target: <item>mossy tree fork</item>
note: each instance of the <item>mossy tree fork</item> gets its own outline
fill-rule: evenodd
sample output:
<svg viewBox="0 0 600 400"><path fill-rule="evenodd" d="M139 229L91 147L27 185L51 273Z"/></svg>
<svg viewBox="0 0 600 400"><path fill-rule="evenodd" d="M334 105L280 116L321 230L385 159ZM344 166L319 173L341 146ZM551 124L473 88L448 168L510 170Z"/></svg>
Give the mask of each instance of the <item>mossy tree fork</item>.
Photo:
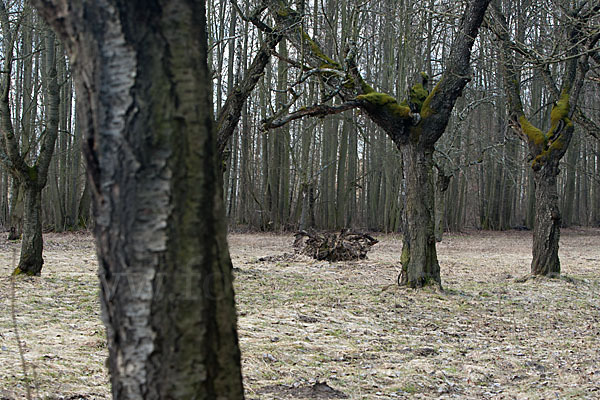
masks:
<svg viewBox="0 0 600 400"><path fill-rule="evenodd" d="M492 7L495 23L491 26L499 40L501 48L502 73L509 106L510 118L513 129L528 147L535 186L535 214L533 236L531 275L560 276L560 262L558 254L561 222L561 214L558 203L557 178L559 172L559 163L566 152L573 136L574 126L572 120L589 66L588 59L600 38L598 34L589 35L585 25L600 13L600 4L568 10L565 20L563 44L565 48L564 72L560 78L561 86L557 87L546 62L514 43L510 37L508 23L502 12L499 1L495 0ZM520 73L515 64L515 50L521 52L520 56L532 57L538 66L538 72L542 74L549 90L554 95L554 102L550 115L550 127L546 133L536 127L526 118L521 97Z"/></svg>
<svg viewBox="0 0 600 400"><path fill-rule="evenodd" d="M410 91L409 99L400 103L390 94L377 92L364 81L355 62L355 47L349 44L343 65L324 54L320 45L303 30L301 25L296 25L296 29L287 32L287 38L305 58L298 64L307 75L318 74L324 84L340 97L343 103L338 105L319 104L284 115L277 115L267 121L266 126L272 129L293 120L307 116L323 116L357 108L362 109L372 121L385 131L403 155L403 168L407 191L404 210L404 235L401 262L403 271L399 277L399 283L412 287L431 285L441 286L440 268L437 257L435 243L434 214L433 155L435 144L444 132L456 101L471 78L470 64L471 50L490 0L472 0L466 7L443 74L433 90L427 91L428 77L424 76L422 82L415 85ZM269 8L274 19L280 24L287 19L295 17L298 12L285 1L269 1Z"/></svg>

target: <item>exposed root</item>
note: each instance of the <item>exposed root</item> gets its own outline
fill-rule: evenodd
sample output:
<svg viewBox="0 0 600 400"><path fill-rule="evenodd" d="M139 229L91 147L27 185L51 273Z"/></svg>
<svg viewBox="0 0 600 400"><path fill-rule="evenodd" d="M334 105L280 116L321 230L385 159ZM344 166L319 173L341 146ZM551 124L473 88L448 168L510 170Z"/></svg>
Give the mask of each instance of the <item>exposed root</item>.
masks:
<svg viewBox="0 0 600 400"><path fill-rule="evenodd" d="M318 260L325 260L330 262L360 260L367 258L367 254L371 247L379 242L371 236L365 233L360 233L342 229L339 234L334 232L330 232L320 233L312 231L300 231L295 234L294 246L296 253L307 255Z"/></svg>

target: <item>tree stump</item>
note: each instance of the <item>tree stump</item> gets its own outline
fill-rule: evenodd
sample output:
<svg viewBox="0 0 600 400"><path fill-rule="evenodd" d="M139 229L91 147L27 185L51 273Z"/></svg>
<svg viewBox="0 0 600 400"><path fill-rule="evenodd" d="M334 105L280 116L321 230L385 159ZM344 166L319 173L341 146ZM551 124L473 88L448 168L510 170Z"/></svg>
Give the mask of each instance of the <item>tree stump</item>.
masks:
<svg viewBox="0 0 600 400"><path fill-rule="evenodd" d="M360 260L367 258L367 253L378 241L368 234L364 233L355 232L344 229L339 233L333 232L326 232L320 233L313 231L300 231L295 234L294 246L296 253L307 255L318 260L325 260L330 262Z"/></svg>
<svg viewBox="0 0 600 400"><path fill-rule="evenodd" d="M20 239L20 235L17 232L15 227L11 227L9 233L8 237L7 239L11 241L19 240Z"/></svg>

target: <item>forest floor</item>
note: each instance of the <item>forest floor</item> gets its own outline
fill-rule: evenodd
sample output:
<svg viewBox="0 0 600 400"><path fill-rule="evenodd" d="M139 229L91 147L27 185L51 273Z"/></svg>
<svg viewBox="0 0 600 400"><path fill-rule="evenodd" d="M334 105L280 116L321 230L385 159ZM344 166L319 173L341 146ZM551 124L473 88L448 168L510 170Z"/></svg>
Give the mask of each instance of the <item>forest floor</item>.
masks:
<svg viewBox="0 0 600 400"><path fill-rule="evenodd" d="M401 247L400 236L376 235L381 242L374 246L367 261L329 263L292 255L292 235L234 234L228 236L236 277L240 340L247 399L343 398L356 399L600 399L600 229L571 229L562 231L560 253L564 278L519 280L530 268L531 232L475 232L447 235L438 246L444 291L429 289L418 291L395 286ZM104 399L110 397L105 361L107 354L104 331L100 321L95 252L90 234L49 234L45 236L45 267L41 278L16 278L13 293L11 279L12 251L20 246L0 238L0 399L23 399L27 385L31 387L32 397L46 399ZM12 294L15 298L14 314L23 350L19 352L11 308ZM26 359L27 375L25 379L20 354Z"/></svg>

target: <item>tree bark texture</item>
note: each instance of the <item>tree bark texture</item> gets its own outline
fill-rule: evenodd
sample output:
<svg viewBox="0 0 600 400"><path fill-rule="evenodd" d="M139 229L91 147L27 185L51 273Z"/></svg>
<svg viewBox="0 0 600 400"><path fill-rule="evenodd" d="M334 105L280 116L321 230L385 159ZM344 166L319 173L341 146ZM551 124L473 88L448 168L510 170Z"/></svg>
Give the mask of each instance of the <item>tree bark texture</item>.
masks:
<svg viewBox="0 0 600 400"><path fill-rule="evenodd" d="M37 182L25 182L22 186L24 202L23 209L23 238L21 246L20 260L17 268L14 274L40 275L44 261L42 253L43 248L42 225L41 211L42 207L41 202L41 188L38 187Z"/></svg>
<svg viewBox="0 0 600 400"><path fill-rule="evenodd" d="M168 0L135 1L97 0L37 0L33 3L64 40L75 73L78 104L78 118L85 133L84 147L93 198L103 317L107 332L113 398L134 399L242 399L243 395L230 257L228 253L216 139L213 129L210 81L208 76L204 1Z"/></svg>
<svg viewBox="0 0 600 400"><path fill-rule="evenodd" d="M412 145L400 146L402 153L405 182L408 189L405 198L404 213L403 246L401 259L402 267L402 272L398 280L400 284L407 285L411 287L419 287L436 284L441 286L440 267L437 259L435 233L435 222L434 189L432 173L433 165L433 147L423 148Z"/></svg>
<svg viewBox="0 0 600 400"><path fill-rule="evenodd" d="M543 169L534 172L536 213L533 234L533 249L532 247L533 258L531 266L531 272L533 275L556 276L560 275L560 263L558 255L561 220L561 215L558 202L557 182L558 168L558 160L546 164Z"/></svg>

